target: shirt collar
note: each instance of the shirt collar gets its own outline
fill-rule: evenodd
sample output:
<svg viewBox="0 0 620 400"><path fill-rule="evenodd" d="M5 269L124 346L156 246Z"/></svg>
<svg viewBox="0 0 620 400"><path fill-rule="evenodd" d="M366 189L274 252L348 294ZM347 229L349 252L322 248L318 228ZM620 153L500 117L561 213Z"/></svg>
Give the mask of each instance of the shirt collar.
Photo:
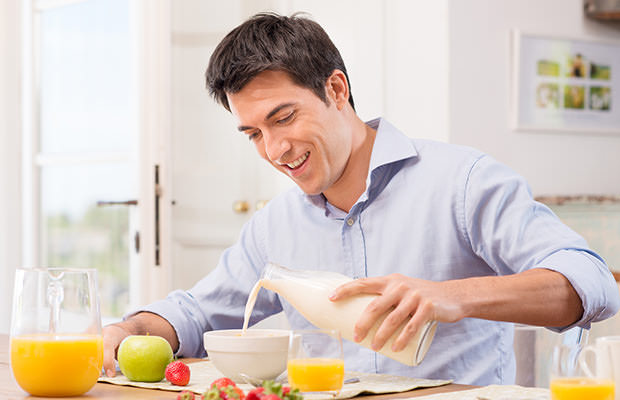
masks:
<svg viewBox="0 0 620 400"><path fill-rule="evenodd" d="M367 187L369 187L370 177L373 171L384 165L393 163L402 160L410 158L417 157L418 153L411 139L406 136L396 128L383 118L378 118L365 123L370 127L377 130L377 134L374 143L369 168L369 174L367 180Z"/></svg>
<svg viewBox="0 0 620 400"><path fill-rule="evenodd" d="M369 191L376 186L374 181L384 181L379 177L384 177L386 174L380 174L378 170L383 166L395 163L402 160L417 157L418 153L412 141L384 118L377 118L365 123L370 127L377 131L371 155L368 175L366 179L366 190L361 196L356 205L360 202L367 200ZM323 194L315 195L304 195L306 200L315 206L325 210L325 215L341 216L342 211L337 209L329 204ZM341 212L336 214L335 210Z"/></svg>

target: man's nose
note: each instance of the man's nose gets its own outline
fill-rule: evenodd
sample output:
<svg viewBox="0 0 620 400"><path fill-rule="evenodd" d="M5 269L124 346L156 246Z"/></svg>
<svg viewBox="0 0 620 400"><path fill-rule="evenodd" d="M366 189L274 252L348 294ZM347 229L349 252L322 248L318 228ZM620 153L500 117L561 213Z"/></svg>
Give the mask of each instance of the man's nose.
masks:
<svg viewBox="0 0 620 400"><path fill-rule="evenodd" d="M263 135L265 147L265 152L268 158L273 162L278 162L286 152L290 149L290 144L288 140L284 137L280 135L274 135L268 132L266 134L264 131Z"/></svg>

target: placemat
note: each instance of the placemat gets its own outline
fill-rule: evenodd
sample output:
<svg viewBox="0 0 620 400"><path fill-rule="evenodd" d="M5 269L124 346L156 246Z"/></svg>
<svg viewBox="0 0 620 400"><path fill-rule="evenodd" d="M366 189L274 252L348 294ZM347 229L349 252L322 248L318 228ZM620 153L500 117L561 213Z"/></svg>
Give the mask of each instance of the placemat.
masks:
<svg viewBox="0 0 620 400"><path fill-rule="evenodd" d="M357 377L359 382L345 384L337 399L342 399L354 397L362 393L380 394L409 391L416 388L442 386L452 382L448 380L435 380L412 378L381 374L362 373L347 371L345 375L345 379ZM137 382L130 381L119 372L113 379L106 376L99 377L99 382L162 390L175 391L189 390L201 394L205 392L213 381L224 376L213 366L209 360L188 363L191 373L190 383L186 386L178 386L170 384L167 380L155 383ZM311 393L303 396L309 400L334 399L332 395ZM253 388L250 384L237 384L246 393Z"/></svg>
<svg viewBox="0 0 620 400"><path fill-rule="evenodd" d="M532 388L513 385L492 385L480 388L448 393L444 393L418 397L415 399L434 400L550 400L550 393L548 389L540 388Z"/></svg>

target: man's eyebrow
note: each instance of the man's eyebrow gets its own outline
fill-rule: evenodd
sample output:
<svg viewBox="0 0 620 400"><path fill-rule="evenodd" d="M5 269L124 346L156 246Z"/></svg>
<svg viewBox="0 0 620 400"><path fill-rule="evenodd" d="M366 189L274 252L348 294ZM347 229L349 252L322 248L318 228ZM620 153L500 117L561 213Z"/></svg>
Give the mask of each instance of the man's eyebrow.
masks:
<svg viewBox="0 0 620 400"><path fill-rule="evenodd" d="M288 103L284 103L277 106L269 112L265 118L265 121L269 120L272 117L277 113L284 108L289 107L295 104L296 103L290 102Z"/></svg>
<svg viewBox="0 0 620 400"><path fill-rule="evenodd" d="M279 105L274 108L268 113L264 119L266 121L268 120L284 108L289 107L294 105L296 103L290 102L286 103L284 103ZM237 130L242 132L248 130L253 129L253 128L249 126L245 126L241 125L243 126L238 126Z"/></svg>

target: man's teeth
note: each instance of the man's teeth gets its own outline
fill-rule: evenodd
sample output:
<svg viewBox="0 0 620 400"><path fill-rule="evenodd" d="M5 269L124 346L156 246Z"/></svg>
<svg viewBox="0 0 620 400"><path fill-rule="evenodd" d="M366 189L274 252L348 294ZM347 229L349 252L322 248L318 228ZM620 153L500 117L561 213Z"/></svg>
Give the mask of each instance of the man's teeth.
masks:
<svg viewBox="0 0 620 400"><path fill-rule="evenodd" d="M292 169L296 168L300 165L306 160L309 155L309 152L306 152L306 153L296 160L290 163L285 164L290 168Z"/></svg>

